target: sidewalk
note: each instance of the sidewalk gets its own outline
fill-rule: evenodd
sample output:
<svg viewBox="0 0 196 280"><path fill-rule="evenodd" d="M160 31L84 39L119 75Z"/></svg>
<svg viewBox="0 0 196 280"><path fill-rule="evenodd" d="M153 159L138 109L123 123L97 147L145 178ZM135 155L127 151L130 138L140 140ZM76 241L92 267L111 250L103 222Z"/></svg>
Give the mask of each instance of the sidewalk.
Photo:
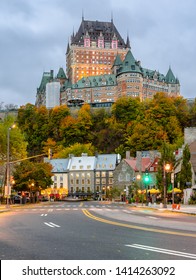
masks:
<svg viewBox="0 0 196 280"><path fill-rule="evenodd" d="M172 209L172 204L167 204L167 208L164 208L163 205L159 204L149 204L147 207L144 202L143 206L141 203L137 203L139 204L129 204L134 206L136 207L147 208L156 209L160 211L168 211L180 213L181 211L181 213L185 213L189 214L196 215L196 205L188 205L180 204L179 207L180 205L179 209Z"/></svg>

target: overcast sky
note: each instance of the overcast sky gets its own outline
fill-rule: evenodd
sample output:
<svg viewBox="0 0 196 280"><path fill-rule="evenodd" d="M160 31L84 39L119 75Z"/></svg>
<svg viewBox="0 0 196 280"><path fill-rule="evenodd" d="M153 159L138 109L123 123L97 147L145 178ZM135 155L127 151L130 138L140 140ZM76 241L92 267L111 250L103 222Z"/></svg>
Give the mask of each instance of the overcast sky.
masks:
<svg viewBox="0 0 196 280"><path fill-rule="evenodd" d="M40 84L43 72L53 70L56 75L60 66L66 69L66 64L65 55L68 41L73 31L77 31L80 25L83 13L85 20L110 21L112 14L114 23L124 40L129 35L131 45L131 49L135 59L140 60L142 67L160 71L159 72L166 75L170 65L175 76L180 80L181 88L181 95L185 98L196 98L196 0L190 0L183 1L175 0L139 0L135 1L131 0L81 0L5 0L0 0L0 103L9 104L11 103L19 106L28 103L35 104L36 95L36 91Z"/></svg>

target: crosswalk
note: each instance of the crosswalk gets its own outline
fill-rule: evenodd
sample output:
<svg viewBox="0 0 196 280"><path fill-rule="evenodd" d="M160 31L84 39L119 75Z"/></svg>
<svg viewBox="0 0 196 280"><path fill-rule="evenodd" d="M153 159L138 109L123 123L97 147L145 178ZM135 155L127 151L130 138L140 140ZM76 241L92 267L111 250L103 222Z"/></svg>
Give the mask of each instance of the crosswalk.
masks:
<svg viewBox="0 0 196 280"><path fill-rule="evenodd" d="M32 208L23 208L22 211L34 212L43 211L51 212L56 211L60 212L61 211L75 211L87 209L91 210L102 211L106 211L111 212L109 211L115 212L122 211L128 214L130 214L134 212L134 210L124 210L118 206L112 205L114 206L108 205L89 205L67 204L63 204L61 205L40 205L40 206L38 205ZM15 211L21 211L21 209L15 209Z"/></svg>

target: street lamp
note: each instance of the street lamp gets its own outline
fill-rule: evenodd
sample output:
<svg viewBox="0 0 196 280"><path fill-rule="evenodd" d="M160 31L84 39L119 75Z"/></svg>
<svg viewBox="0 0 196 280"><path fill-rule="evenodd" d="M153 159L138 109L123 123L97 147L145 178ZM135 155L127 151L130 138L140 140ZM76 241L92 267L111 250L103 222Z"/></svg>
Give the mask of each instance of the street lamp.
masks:
<svg viewBox="0 0 196 280"><path fill-rule="evenodd" d="M163 207L166 208L167 208L166 197L166 192L167 194L166 187L166 172L170 172L169 171L171 167L169 163L165 163L165 162L164 160L163 169L163 177L164 191L164 203Z"/></svg>
<svg viewBox="0 0 196 280"><path fill-rule="evenodd" d="M6 166L7 165L6 182L5 195L7 198L7 207L9 207L9 197L11 194L10 177L10 131L11 129L16 127L16 126L14 123L12 126L8 128L7 133L7 162Z"/></svg>

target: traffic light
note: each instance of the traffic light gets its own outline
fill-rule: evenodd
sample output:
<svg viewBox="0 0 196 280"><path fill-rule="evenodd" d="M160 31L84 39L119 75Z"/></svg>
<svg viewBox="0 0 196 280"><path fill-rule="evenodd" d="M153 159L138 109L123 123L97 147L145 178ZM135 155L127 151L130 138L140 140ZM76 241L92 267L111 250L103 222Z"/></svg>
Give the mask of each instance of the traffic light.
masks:
<svg viewBox="0 0 196 280"><path fill-rule="evenodd" d="M52 159L52 149L50 147L48 150L48 158L49 160Z"/></svg>
<svg viewBox="0 0 196 280"><path fill-rule="evenodd" d="M146 170L144 175L143 180L146 185L150 182L150 178L148 170Z"/></svg>

